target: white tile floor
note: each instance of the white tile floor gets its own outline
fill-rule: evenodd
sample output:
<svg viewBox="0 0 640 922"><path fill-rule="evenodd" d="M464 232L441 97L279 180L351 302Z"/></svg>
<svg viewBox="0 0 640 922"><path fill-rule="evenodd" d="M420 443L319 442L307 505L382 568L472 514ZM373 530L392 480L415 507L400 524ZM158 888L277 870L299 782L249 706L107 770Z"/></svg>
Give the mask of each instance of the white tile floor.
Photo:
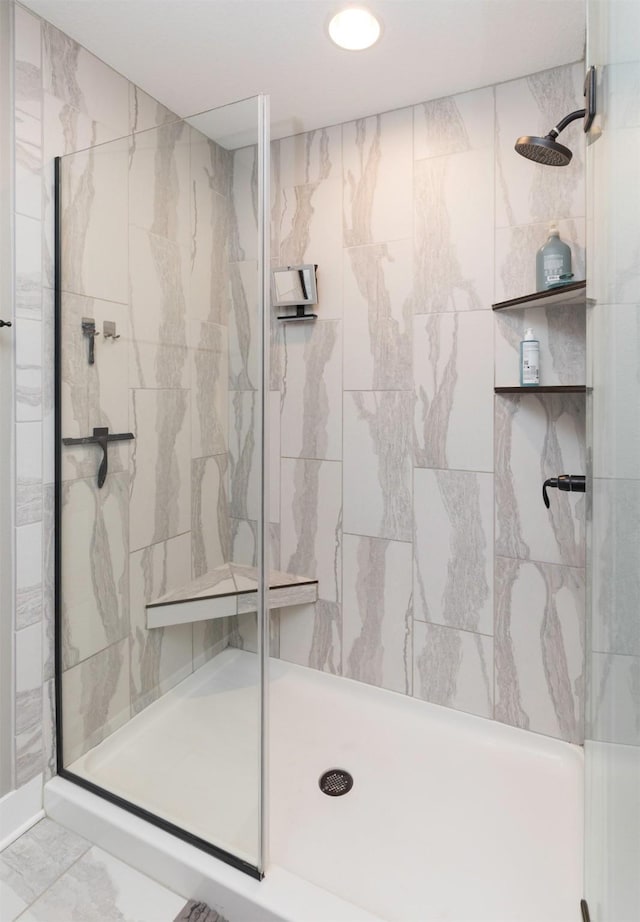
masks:
<svg viewBox="0 0 640 922"><path fill-rule="evenodd" d="M0 922L142 922L172 922L185 905L186 899L130 867L84 839L48 819L44 819L0 853Z"/></svg>

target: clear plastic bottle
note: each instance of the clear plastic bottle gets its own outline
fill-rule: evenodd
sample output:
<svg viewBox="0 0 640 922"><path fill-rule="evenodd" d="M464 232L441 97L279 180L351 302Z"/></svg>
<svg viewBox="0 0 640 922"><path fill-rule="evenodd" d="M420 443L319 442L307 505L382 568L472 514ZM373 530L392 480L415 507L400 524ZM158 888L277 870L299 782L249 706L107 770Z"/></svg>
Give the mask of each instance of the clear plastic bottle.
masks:
<svg viewBox="0 0 640 922"><path fill-rule="evenodd" d="M552 222L549 226L549 235L545 244L538 250L536 258L536 291L541 291L567 284L572 280L571 262L571 248L559 238L559 232L556 224Z"/></svg>
<svg viewBox="0 0 640 922"><path fill-rule="evenodd" d="M528 328L525 332L524 338L520 345L520 386L536 386L540 384L540 377L539 354L540 352L539 341L534 338L533 328Z"/></svg>

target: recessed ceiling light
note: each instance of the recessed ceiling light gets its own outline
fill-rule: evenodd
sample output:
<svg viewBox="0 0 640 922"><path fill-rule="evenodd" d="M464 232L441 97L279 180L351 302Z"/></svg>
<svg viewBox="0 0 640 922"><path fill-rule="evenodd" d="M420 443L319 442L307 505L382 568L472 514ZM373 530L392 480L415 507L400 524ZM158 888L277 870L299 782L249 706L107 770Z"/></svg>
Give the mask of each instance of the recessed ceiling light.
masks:
<svg viewBox="0 0 640 922"><path fill-rule="evenodd" d="M373 14L364 8L356 7L349 7L334 16L329 23L328 30L332 41L340 47L349 50L362 50L371 46L378 40L381 30L380 24Z"/></svg>

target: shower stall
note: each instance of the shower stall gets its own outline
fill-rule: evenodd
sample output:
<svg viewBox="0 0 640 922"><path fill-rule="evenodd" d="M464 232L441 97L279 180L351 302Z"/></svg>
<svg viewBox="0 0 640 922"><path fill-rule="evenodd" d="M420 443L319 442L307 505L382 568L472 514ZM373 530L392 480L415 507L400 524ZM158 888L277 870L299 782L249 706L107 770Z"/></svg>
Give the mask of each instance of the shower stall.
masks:
<svg viewBox="0 0 640 922"><path fill-rule="evenodd" d="M595 66L597 107L586 141L577 118L564 120L565 170L523 161L512 148L522 129L541 133L582 101L584 61L501 84L270 142L268 100L260 96L181 120L157 105L142 130L104 144L95 129L89 147L56 160L56 703L58 772L64 780L176 837L141 868L151 874L186 843L200 881L214 866L237 876L197 893L236 922L239 889L265 920L484 919L488 922L579 918L620 920L639 917L640 801L637 582L640 495L638 491L638 146L636 4L590 2L587 66ZM532 300L536 241L555 217L572 248L576 281L555 301ZM272 268L318 266L318 317L274 311L269 289ZM545 387L522 394L514 378L524 310L540 335ZM587 495L558 492L544 508L541 485L564 472L586 476ZM526 138L557 154L555 135ZM286 909L273 895L286 884Z"/></svg>

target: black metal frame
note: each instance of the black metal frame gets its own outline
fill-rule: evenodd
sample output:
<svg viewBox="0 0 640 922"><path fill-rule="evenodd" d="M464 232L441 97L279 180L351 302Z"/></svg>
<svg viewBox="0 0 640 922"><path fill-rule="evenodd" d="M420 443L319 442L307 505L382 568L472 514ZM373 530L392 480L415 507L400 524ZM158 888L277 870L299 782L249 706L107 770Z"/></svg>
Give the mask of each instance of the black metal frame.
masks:
<svg viewBox="0 0 640 922"><path fill-rule="evenodd" d="M54 578L55 584L54 623L56 764L58 775L99 796L113 804L194 846L255 879L261 880L264 876L256 866L137 805L109 791L66 769L63 763L62 646L61 563L62 459L61 403L62 353L61 203L60 196L61 156L54 159L54 302L55 332L54 336L55 402L55 468L54 537L55 549Z"/></svg>

